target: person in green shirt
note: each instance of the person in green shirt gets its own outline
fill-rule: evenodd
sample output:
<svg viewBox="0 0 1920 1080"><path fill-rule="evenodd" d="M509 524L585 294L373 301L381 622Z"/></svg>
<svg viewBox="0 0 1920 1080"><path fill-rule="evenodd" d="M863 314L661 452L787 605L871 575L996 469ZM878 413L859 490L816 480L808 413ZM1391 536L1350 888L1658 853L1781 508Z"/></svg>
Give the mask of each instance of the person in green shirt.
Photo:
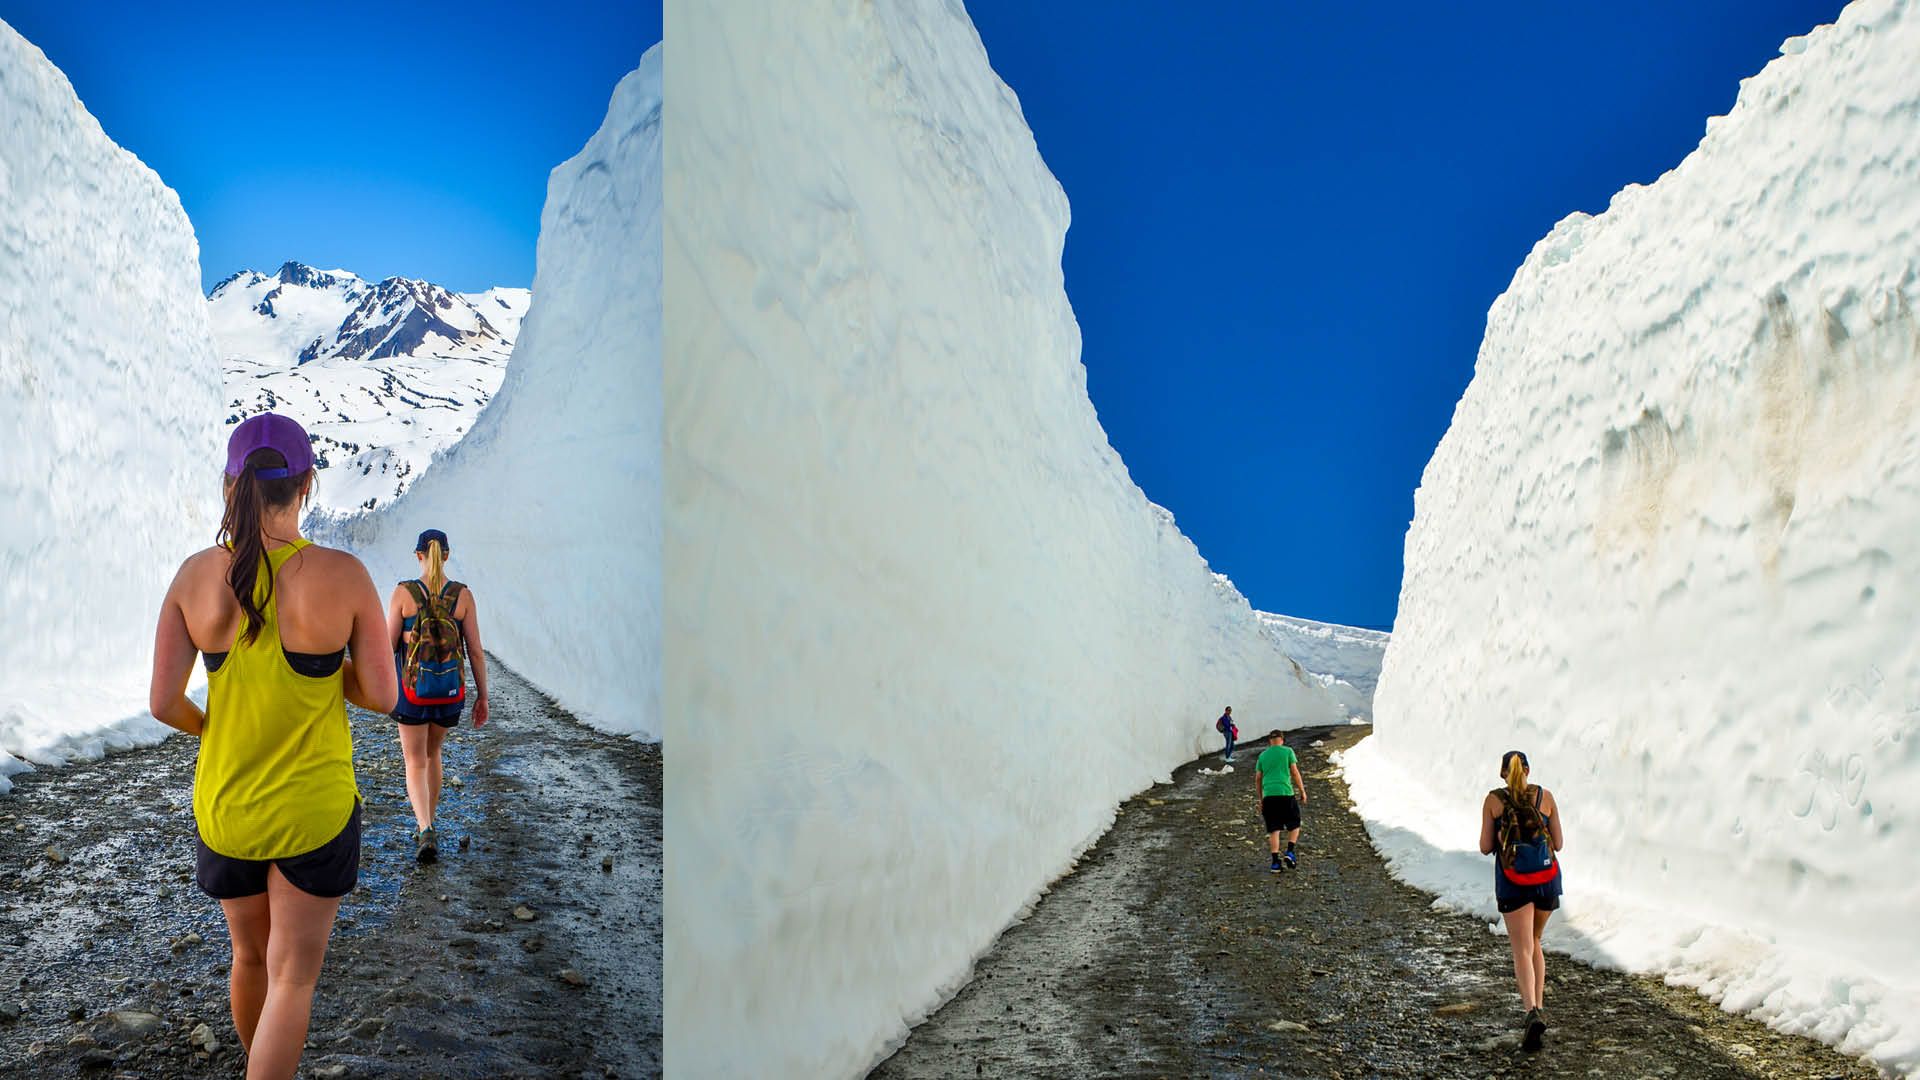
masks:
<svg viewBox="0 0 1920 1080"><path fill-rule="evenodd" d="M1285 868L1295 868L1297 858L1295 849L1300 829L1300 808L1307 800L1295 752L1285 745L1284 733L1276 729L1269 734L1270 745L1256 759L1255 779L1260 798L1263 821L1268 832L1272 859L1270 871L1279 872L1284 868L1279 846L1281 831L1288 833L1284 864Z"/></svg>

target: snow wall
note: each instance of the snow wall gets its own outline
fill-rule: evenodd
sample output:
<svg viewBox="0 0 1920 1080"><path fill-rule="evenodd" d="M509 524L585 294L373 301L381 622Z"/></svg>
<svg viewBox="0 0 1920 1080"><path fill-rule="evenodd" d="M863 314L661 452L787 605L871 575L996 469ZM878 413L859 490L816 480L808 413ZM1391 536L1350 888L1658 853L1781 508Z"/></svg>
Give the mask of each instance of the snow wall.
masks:
<svg viewBox="0 0 1920 1080"><path fill-rule="evenodd" d="M114 144L43 53L0 21L0 464L0 606L7 632L0 636L0 793L25 761L53 764L158 740L171 731L147 715L153 634L161 597L182 559L212 542L219 523L224 414L219 370L200 293L197 241L176 194L132 154Z"/></svg>
<svg viewBox="0 0 1920 1080"><path fill-rule="evenodd" d="M1660 973L1784 1030L1812 1035L1908 1075L1920 1066L1920 711L1920 377L1920 12L1903 0L1858 0L1833 25L1789 41L1680 165L1650 185L1624 188L1602 216L1570 215L1539 242L1491 310L1474 377L1423 477L1408 538L1396 626L1376 691L1377 732L1346 757L1354 796L1397 872L1449 905L1493 917L1489 861L1475 854L1477 808L1509 746L1524 749L1565 812L1567 901L1548 943L1595 962Z"/></svg>
<svg viewBox="0 0 1920 1080"><path fill-rule="evenodd" d="M1258 611L1259 619L1281 643L1283 648L1306 669L1319 677L1354 718L1371 721L1373 699L1390 633L1302 619Z"/></svg>
<svg viewBox="0 0 1920 1080"><path fill-rule="evenodd" d="M1345 718L1323 688L1288 658L1241 597L1130 479L1095 417L1060 267L1068 204L961 6L935 0L809 1L726 5L668 4L673 114L668 149L667 565L667 880L665 1056L671 1076L859 1076L968 977L973 960L1113 821L1118 803L1219 742L1210 723L1231 702L1245 732Z"/></svg>
<svg viewBox="0 0 1920 1080"><path fill-rule="evenodd" d="M316 514L308 524L315 539L352 550L366 562L383 590L419 572L412 552L419 531L439 527L450 536L449 575L473 586L485 647L583 721L601 729L653 740L660 735L661 603L661 53L657 44L616 88L604 123L579 154L552 171L541 221L533 299L500 388L463 439L439 455L398 501L363 514L336 518Z"/></svg>

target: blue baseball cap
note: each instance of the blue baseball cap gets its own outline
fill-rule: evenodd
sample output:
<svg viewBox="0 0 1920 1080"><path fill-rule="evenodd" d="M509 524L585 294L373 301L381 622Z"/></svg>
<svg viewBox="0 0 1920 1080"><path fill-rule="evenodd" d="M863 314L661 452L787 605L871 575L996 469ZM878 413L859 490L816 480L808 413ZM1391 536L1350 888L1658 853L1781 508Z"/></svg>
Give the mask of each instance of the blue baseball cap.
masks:
<svg viewBox="0 0 1920 1080"><path fill-rule="evenodd" d="M302 474L314 467L310 440L302 427L290 417L269 412L257 415L241 423L230 436L225 475L238 478L244 470L246 458L257 449L271 449L280 453L286 462L285 468L263 468L254 470L258 478L273 479Z"/></svg>
<svg viewBox="0 0 1920 1080"><path fill-rule="evenodd" d="M419 534L415 549L416 553L424 553L427 549L430 542L437 541L441 546L444 553L450 553L450 544L446 535L443 531L436 529L428 529Z"/></svg>

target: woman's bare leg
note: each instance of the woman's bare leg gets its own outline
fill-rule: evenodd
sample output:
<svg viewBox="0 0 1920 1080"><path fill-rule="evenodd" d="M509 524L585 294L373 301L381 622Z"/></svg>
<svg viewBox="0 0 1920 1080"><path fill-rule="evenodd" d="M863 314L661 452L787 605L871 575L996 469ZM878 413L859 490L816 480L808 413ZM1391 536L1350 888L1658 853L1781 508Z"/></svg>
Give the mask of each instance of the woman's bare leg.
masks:
<svg viewBox="0 0 1920 1080"><path fill-rule="evenodd" d="M1503 915L1511 946L1516 977L1523 1008L1536 1008L1540 1003L1536 977L1534 915L1535 909L1531 904Z"/></svg>
<svg viewBox="0 0 1920 1080"><path fill-rule="evenodd" d="M1535 908L1533 932L1534 936L1532 949L1534 969L1535 1007L1544 1005L1545 969L1544 949L1541 943L1541 937L1552 911Z"/></svg>
<svg viewBox="0 0 1920 1080"><path fill-rule="evenodd" d="M398 724L398 735L405 763L406 787L419 831L431 826L438 789L438 771L437 754L430 759L428 751L430 732L437 725L427 724Z"/></svg>
<svg viewBox="0 0 1920 1080"><path fill-rule="evenodd" d="M251 896L220 901L229 927L232 944L232 960L230 978L230 1005L233 1021L243 1047L250 1051L267 993L268 978L266 962L271 924L268 894L262 893Z"/></svg>
<svg viewBox="0 0 1920 1080"><path fill-rule="evenodd" d="M424 725L427 741L429 809L428 818L429 824L437 818L437 806L443 788L442 775L442 748L450 730L437 724Z"/></svg>
<svg viewBox="0 0 1920 1080"><path fill-rule="evenodd" d="M272 930L266 951L267 990L255 1037L249 1047L246 1080L293 1080L307 1036L313 994L323 963L328 940L340 899L315 897L296 889L275 866L269 868L267 892Z"/></svg>

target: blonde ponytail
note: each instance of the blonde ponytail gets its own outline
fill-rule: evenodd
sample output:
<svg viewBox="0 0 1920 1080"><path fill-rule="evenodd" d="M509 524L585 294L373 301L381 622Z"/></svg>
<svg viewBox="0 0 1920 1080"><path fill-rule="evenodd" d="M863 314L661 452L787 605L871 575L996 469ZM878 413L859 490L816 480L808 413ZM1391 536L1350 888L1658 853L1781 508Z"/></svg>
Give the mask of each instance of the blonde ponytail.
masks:
<svg viewBox="0 0 1920 1080"><path fill-rule="evenodd" d="M425 571L423 577L423 583L429 596L437 596L447 583L444 570L445 550L438 540L429 540L425 553Z"/></svg>
<svg viewBox="0 0 1920 1080"><path fill-rule="evenodd" d="M1514 753L1508 759L1505 779L1510 800L1522 833L1537 833L1543 824L1539 811L1528 796L1527 768L1520 754Z"/></svg>

